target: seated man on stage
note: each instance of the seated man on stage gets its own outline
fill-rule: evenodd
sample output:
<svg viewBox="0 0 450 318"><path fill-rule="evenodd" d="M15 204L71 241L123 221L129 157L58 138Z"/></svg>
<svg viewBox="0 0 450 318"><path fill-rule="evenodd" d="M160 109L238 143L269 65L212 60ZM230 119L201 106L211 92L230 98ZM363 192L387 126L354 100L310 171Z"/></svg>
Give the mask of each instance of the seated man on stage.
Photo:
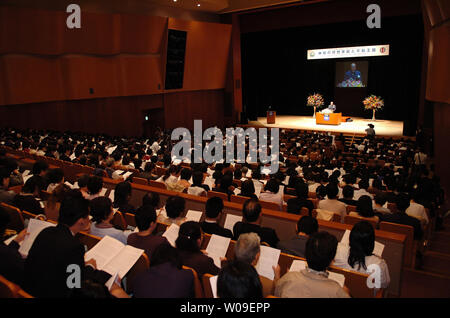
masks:
<svg viewBox="0 0 450 318"><path fill-rule="evenodd" d="M336 110L336 106L333 102L333 100L328 107L328 108L325 109L321 112L325 114L334 113Z"/></svg>

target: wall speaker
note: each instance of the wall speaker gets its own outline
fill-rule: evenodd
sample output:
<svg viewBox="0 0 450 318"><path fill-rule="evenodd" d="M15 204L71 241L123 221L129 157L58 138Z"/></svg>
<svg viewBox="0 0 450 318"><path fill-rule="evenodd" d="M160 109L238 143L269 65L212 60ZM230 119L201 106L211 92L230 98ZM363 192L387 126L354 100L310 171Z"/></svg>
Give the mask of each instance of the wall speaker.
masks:
<svg viewBox="0 0 450 318"><path fill-rule="evenodd" d="M165 89L179 89L183 88L184 69L187 33L186 31L182 31L169 29L168 32L168 41L166 63Z"/></svg>

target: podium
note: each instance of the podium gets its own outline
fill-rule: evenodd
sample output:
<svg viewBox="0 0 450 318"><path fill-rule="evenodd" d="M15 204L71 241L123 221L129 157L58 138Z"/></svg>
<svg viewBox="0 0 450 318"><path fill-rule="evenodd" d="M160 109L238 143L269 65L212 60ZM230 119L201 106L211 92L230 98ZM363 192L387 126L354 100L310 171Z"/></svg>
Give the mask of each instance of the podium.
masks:
<svg viewBox="0 0 450 318"><path fill-rule="evenodd" d="M332 113L326 114L320 113L316 113L316 124L335 125L340 125L340 124L342 121L342 113Z"/></svg>
<svg viewBox="0 0 450 318"><path fill-rule="evenodd" d="M275 124L276 118L276 112L274 111L267 111L267 124Z"/></svg>

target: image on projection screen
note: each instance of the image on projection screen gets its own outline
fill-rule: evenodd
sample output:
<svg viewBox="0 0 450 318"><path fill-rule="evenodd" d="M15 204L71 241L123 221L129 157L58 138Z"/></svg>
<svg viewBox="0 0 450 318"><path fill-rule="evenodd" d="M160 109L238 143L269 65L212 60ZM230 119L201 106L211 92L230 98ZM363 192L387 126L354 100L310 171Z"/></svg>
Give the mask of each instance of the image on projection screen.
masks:
<svg viewBox="0 0 450 318"><path fill-rule="evenodd" d="M368 69L368 61L349 61L347 62L336 62L336 87L344 88L351 87L367 87Z"/></svg>

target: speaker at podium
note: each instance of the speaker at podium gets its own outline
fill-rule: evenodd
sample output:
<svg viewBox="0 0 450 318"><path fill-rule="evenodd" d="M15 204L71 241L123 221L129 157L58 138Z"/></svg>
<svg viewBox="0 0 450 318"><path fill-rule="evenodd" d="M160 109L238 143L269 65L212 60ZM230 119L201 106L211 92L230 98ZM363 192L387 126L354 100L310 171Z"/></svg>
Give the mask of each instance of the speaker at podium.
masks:
<svg viewBox="0 0 450 318"><path fill-rule="evenodd" d="M270 105L267 111L267 124L275 124L276 120L276 111L272 110Z"/></svg>

